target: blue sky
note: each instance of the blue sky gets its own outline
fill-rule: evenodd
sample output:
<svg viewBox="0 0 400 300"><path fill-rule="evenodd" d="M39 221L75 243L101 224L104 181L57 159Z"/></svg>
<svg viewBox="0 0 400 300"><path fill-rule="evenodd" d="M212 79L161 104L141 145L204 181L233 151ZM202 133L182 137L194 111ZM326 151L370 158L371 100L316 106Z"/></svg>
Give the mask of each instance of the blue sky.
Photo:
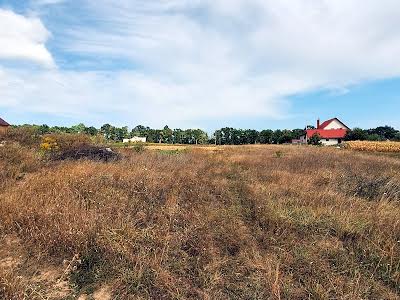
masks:
<svg viewBox="0 0 400 300"><path fill-rule="evenodd" d="M0 0L0 116L12 123L46 123L52 125L70 125L82 122L88 125L100 126L105 123L133 126L140 124L156 127L199 127L209 131L224 126L261 129L266 128L299 128L315 123L317 118L326 119L337 116L351 127L373 127L387 124L400 128L400 7L397 0L283 0L279 1L267 0L96 0L32 0L20 1Z"/></svg>

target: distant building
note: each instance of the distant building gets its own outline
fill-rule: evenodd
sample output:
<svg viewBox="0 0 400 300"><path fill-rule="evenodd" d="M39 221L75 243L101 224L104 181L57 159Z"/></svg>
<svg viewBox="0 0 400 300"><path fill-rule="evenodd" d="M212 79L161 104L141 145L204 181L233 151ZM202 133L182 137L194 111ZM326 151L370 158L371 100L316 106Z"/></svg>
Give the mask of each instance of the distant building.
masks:
<svg viewBox="0 0 400 300"><path fill-rule="evenodd" d="M7 133L8 129L10 126L10 124L9 124L1 118L0 119L0 134L4 134Z"/></svg>
<svg viewBox="0 0 400 300"><path fill-rule="evenodd" d="M141 137L135 136L129 139L123 139L123 143L140 143L138 142L146 143L147 139L146 137Z"/></svg>
<svg viewBox="0 0 400 300"><path fill-rule="evenodd" d="M303 143L307 143L308 141L313 135L318 134L321 139L321 143L326 146L329 146L341 144L350 128L337 118L333 118L324 122L321 124L319 119L317 122L317 129L312 129L306 130L306 135L301 138Z"/></svg>

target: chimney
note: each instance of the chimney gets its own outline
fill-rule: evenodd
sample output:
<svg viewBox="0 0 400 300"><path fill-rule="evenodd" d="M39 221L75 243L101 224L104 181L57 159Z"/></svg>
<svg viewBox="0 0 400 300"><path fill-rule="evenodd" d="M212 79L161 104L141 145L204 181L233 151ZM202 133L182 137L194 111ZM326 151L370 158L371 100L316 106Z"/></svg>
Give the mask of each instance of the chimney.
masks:
<svg viewBox="0 0 400 300"><path fill-rule="evenodd" d="M320 127L320 120L318 117L317 124L317 129L321 128Z"/></svg>

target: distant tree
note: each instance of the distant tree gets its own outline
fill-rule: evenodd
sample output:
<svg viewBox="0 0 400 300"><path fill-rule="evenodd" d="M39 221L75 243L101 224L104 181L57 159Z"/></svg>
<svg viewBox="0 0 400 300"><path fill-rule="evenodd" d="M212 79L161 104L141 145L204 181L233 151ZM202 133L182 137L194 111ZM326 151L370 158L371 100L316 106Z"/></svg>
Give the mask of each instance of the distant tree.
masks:
<svg viewBox="0 0 400 300"><path fill-rule="evenodd" d="M75 125L70 128L70 132L73 133L84 133L86 128L86 126L82 123Z"/></svg>
<svg viewBox="0 0 400 300"><path fill-rule="evenodd" d="M172 144L173 142L173 130L171 130L167 125L163 128L162 132L163 140L164 143L167 143Z"/></svg>
<svg viewBox="0 0 400 300"><path fill-rule="evenodd" d="M195 144L206 144L208 140L208 136L207 133L200 129L196 129L194 130L193 131L193 135Z"/></svg>
<svg viewBox="0 0 400 300"><path fill-rule="evenodd" d="M382 139L383 140L390 140L394 139L399 131L398 131L392 127L385 125L387 126L381 126L367 131L370 135L374 134L379 135Z"/></svg>
<svg viewBox="0 0 400 300"><path fill-rule="evenodd" d="M145 135L147 139L148 142L153 143L159 142L158 137L159 139L158 135L158 131L157 130L148 128L145 133Z"/></svg>
<svg viewBox="0 0 400 300"><path fill-rule="evenodd" d="M42 134L46 134L50 132L50 127L46 124L42 124L44 125L40 125L38 128L39 133Z"/></svg>
<svg viewBox="0 0 400 300"><path fill-rule="evenodd" d="M226 127L221 129L220 130L220 144L223 145L228 145L233 144L234 140L233 138L233 134L232 134L234 130L233 128Z"/></svg>
<svg viewBox="0 0 400 300"><path fill-rule="evenodd" d="M109 140L111 138L113 126L112 126L109 124L104 124L103 126L102 124L100 131L106 139L107 140Z"/></svg>
<svg viewBox="0 0 400 300"><path fill-rule="evenodd" d="M93 136L97 135L98 131L95 127L91 126L90 127L86 127L84 131L84 133L89 135Z"/></svg>
<svg viewBox="0 0 400 300"><path fill-rule="evenodd" d="M368 139L368 135L367 131L364 130L360 128L354 128L354 129L347 132L345 139L346 140L350 141L355 140L359 140L361 141L366 140Z"/></svg>
<svg viewBox="0 0 400 300"><path fill-rule="evenodd" d="M214 139L215 144L216 144L219 145L217 144L221 145L222 134L221 130L216 130L214 133L213 137Z"/></svg>
<svg viewBox="0 0 400 300"><path fill-rule="evenodd" d="M292 132L289 130L283 130L281 133L280 138L279 136L278 142L279 144L290 143L291 143L292 139L293 139Z"/></svg>
<svg viewBox="0 0 400 300"><path fill-rule="evenodd" d="M306 132L304 129L296 129L292 130L292 139L300 139L300 137L305 136Z"/></svg>
<svg viewBox="0 0 400 300"><path fill-rule="evenodd" d="M173 143L176 144L174 143L178 144L182 144L184 139L184 131L181 129L174 129L173 132Z"/></svg>
<svg viewBox="0 0 400 300"><path fill-rule="evenodd" d="M137 125L131 130L130 137L139 136L144 138L150 129L149 127L146 127L142 125Z"/></svg>
<svg viewBox="0 0 400 300"><path fill-rule="evenodd" d="M316 133L309 139L308 144L317 146L322 145L321 140L320 134Z"/></svg>
<svg viewBox="0 0 400 300"><path fill-rule="evenodd" d="M119 128L114 127L114 134L112 139L115 141L121 141L125 138L128 138L129 136L128 131L128 127L126 126Z"/></svg>
<svg viewBox="0 0 400 300"><path fill-rule="evenodd" d="M259 140L261 144L268 144L272 143L272 139L273 131L271 130L262 130L259 134Z"/></svg>
<svg viewBox="0 0 400 300"><path fill-rule="evenodd" d="M400 141L400 132L398 132L395 136L393 140L396 141Z"/></svg>
<svg viewBox="0 0 400 300"><path fill-rule="evenodd" d="M283 134L282 130L278 130L280 129L273 131L272 137L271 139L273 144L278 144L282 141L281 140Z"/></svg>
<svg viewBox="0 0 400 300"><path fill-rule="evenodd" d="M375 134L368 134L367 136L367 140L370 141L382 141L382 137L380 135L373 133Z"/></svg>
<svg viewBox="0 0 400 300"><path fill-rule="evenodd" d="M245 139L246 137L245 143L248 144L255 144L259 142L259 132L257 130L253 130L249 129L245 131Z"/></svg>

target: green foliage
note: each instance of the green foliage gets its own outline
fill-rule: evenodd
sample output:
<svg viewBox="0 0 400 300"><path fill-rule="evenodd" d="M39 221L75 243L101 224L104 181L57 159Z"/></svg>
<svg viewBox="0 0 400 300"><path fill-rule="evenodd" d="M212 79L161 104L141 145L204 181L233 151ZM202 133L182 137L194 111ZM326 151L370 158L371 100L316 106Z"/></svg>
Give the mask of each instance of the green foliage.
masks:
<svg viewBox="0 0 400 300"><path fill-rule="evenodd" d="M364 141L362 140L367 140L368 136L368 135L367 131L360 128L355 128L352 130L348 131L348 132L345 139L349 141L354 140L359 140Z"/></svg>
<svg viewBox="0 0 400 300"><path fill-rule="evenodd" d="M382 140L393 140L399 132L392 127L385 125L387 126L382 126L372 129L367 130L368 135L376 135L380 136Z"/></svg>
<svg viewBox="0 0 400 300"><path fill-rule="evenodd" d="M271 130L262 130L259 134L259 140L261 144L270 144L272 140L273 131Z"/></svg>
<svg viewBox="0 0 400 300"><path fill-rule="evenodd" d="M393 140L396 141L400 141L400 132L398 132L395 136Z"/></svg>
<svg viewBox="0 0 400 300"><path fill-rule="evenodd" d="M162 129L153 129L147 126L137 125L129 132L127 126L121 127L117 127L110 124L103 124L99 130L93 126L87 127L82 123L69 127L62 127L58 126L50 127L46 124L40 125L31 125L13 126L8 135L8 139L15 141L23 140L25 144L40 144L41 136L48 134L59 134L63 133L80 134L85 134L91 136L93 140L114 143L122 142L124 138L130 138L135 136L146 137L148 143L185 144L201 144L214 143L220 145L236 145L255 144L259 143L264 144L281 144L290 143L294 139L298 139L305 135L305 129L281 130L279 129L274 131L269 129L259 131L251 129L238 129L230 127L226 127L216 130L211 138L202 129L171 129L167 125ZM376 128L366 130L359 128L355 128L349 131L345 139L348 141L357 140L383 141L388 140L400 141L400 132L389 126L381 126ZM307 126L306 128L312 129L314 126Z"/></svg>
<svg viewBox="0 0 400 300"><path fill-rule="evenodd" d="M135 143L133 146L133 150L138 153L144 152L145 151L145 147L144 143L142 143L138 142L140 143Z"/></svg>
<svg viewBox="0 0 400 300"><path fill-rule="evenodd" d="M321 140L320 134L316 133L309 139L308 143L311 145L319 146L322 145Z"/></svg>
<svg viewBox="0 0 400 300"><path fill-rule="evenodd" d="M366 140L373 141L379 141L392 140L397 141L395 140L400 140L400 132L393 128L394 127L386 126L380 126L375 128L366 130L359 128L355 128L351 130L347 133L346 140L351 141L355 141L357 140L362 141Z"/></svg>

